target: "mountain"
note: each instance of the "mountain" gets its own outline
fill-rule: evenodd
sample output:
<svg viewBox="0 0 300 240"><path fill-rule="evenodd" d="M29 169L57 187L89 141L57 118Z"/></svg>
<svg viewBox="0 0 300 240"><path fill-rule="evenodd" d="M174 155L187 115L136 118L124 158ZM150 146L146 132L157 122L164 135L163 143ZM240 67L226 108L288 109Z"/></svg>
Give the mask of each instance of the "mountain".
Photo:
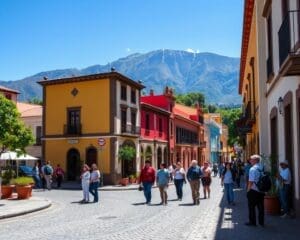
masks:
<svg viewBox="0 0 300 240"><path fill-rule="evenodd" d="M13 89L21 91L20 100L26 100L35 97L42 98L42 94L41 87L36 82L46 77L49 79L61 78L80 75L84 75L107 72L113 67L119 72L135 80L141 80L146 87L144 91L148 93L149 89L153 89L156 93L161 93L166 85L174 88L176 93L183 93L199 91L205 95L206 103L230 104L241 103L241 98L238 94L238 86L239 58L233 58L210 53L193 53L185 51L173 50L157 50L142 54L136 53L120 59L106 65L96 65L81 69L74 68L41 72L35 75L16 81L0 81L0 85L6 86Z"/></svg>

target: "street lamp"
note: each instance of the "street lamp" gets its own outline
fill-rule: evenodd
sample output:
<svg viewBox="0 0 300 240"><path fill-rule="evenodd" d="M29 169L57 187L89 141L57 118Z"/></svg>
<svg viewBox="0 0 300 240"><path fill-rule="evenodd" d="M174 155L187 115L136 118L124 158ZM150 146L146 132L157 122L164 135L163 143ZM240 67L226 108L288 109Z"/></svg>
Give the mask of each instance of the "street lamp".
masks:
<svg viewBox="0 0 300 240"><path fill-rule="evenodd" d="M278 109L280 114L283 114L283 98L281 97L279 97L278 102Z"/></svg>

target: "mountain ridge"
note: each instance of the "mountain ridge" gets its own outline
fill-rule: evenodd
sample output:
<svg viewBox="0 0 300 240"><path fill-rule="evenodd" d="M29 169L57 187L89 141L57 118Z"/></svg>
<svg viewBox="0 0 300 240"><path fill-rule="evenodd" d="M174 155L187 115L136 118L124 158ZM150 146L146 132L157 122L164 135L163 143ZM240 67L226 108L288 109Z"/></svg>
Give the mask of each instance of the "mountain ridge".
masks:
<svg viewBox="0 0 300 240"><path fill-rule="evenodd" d="M11 81L0 81L0 85L15 89L21 92L19 99L24 100L30 99L34 97L41 98L42 94L41 86L35 83L45 77L52 79L83 75L96 74L96 73L109 72L112 66L117 71L131 78L136 81L141 80L146 87L146 91L152 89L157 93L161 93L165 86L173 87L176 93L183 93L199 91L205 95L206 102L211 103L231 104L241 102L241 98L238 94L238 84L239 58L234 58L207 52L199 53L192 53L187 51L164 49L162 50L156 50L146 53L134 53L104 65L97 64L80 69L74 68L59 69L40 72L36 74L19 80Z"/></svg>

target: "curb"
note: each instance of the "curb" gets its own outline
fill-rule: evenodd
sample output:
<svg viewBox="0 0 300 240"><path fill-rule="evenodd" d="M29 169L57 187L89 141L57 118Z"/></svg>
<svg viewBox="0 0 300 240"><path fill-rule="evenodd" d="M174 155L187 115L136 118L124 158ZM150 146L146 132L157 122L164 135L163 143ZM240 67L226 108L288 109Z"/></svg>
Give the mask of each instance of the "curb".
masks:
<svg viewBox="0 0 300 240"><path fill-rule="evenodd" d="M39 211L49 208L52 204L53 203L49 200L46 201L49 202L45 205L41 207L28 210L22 211L17 213L13 213L4 215L0 215L0 220L10 218L24 215Z"/></svg>

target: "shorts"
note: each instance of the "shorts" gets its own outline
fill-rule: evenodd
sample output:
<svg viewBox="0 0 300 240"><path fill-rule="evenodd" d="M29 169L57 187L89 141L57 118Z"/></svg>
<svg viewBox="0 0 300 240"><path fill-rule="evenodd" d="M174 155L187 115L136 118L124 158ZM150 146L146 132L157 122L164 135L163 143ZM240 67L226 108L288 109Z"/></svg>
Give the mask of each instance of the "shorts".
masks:
<svg viewBox="0 0 300 240"><path fill-rule="evenodd" d="M211 182L211 178L209 177L203 177L202 180L202 185L205 186L210 186Z"/></svg>

